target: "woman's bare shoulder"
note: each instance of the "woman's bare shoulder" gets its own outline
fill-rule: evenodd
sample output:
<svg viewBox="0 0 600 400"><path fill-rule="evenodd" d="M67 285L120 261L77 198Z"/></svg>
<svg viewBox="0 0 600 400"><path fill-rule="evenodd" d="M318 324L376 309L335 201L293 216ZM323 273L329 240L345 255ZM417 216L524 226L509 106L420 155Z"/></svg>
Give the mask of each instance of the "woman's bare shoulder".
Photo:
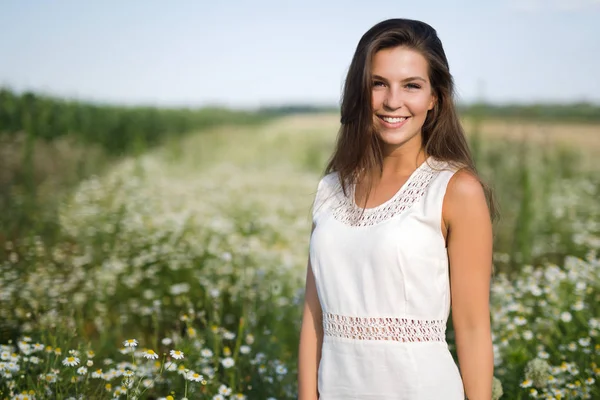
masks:
<svg viewBox="0 0 600 400"><path fill-rule="evenodd" d="M471 171L465 168L456 171L449 180L444 201L444 211L449 223L455 218L460 218L467 215L478 215L489 214L484 189L479 178Z"/></svg>

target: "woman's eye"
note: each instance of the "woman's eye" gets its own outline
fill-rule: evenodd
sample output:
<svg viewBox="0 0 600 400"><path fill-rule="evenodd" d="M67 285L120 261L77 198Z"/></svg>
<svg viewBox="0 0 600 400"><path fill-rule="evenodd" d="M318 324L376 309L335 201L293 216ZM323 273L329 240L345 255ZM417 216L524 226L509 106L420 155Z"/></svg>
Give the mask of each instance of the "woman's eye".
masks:
<svg viewBox="0 0 600 400"><path fill-rule="evenodd" d="M379 81L374 81L373 84L373 86L383 86L384 84L383 82Z"/></svg>
<svg viewBox="0 0 600 400"><path fill-rule="evenodd" d="M406 85L407 88L412 89L419 89L422 87L419 85L414 83L410 83Z"/></svg>

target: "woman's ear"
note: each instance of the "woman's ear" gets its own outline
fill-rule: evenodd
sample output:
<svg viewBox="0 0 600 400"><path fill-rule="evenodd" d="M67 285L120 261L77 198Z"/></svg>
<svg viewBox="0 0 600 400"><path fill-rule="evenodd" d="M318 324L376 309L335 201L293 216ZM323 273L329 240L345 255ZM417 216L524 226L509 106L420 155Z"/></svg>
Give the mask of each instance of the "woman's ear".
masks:
<svg viewBox="0 0 600 400"><path fill-rule="evenodd" d="M429 102L428 110L432 110L437 102L437 98L433 93L431 96L430 104Z"/></svg>

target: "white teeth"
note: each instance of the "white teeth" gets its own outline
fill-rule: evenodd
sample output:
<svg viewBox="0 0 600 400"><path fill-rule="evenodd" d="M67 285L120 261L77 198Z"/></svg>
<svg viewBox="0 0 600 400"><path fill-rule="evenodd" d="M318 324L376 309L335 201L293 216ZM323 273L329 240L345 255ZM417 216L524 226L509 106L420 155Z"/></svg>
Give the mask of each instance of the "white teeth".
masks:
<svg viewBox="0 0 600 400"><path fill-rule="evenodd" d="M390 123L398 123L403 121L407 118L404 117L398 118L382 117L383 120Z"/></svg>

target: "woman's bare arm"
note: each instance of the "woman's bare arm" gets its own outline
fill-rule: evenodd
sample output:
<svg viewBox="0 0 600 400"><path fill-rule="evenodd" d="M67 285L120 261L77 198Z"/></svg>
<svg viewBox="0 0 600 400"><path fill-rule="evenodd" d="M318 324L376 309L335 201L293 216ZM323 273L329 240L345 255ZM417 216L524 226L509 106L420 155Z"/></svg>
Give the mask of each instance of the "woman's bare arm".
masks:
<svg viewBox="0 0 600 400"><path fill-rule="evenodd" d="M489 300L492 266L492 225L483 189L476 177L466 170L460 170L450 180L444 201L444 218L448 231L448 251L450 268L452 317L456 341L458 360L466 395L469 400L490 400L492 391L493 365L493 349L491 331Z"/></svg>
<svg viewBox="0 0 600 400"><path fill-rule="evenodd" d="M299 346L298 375L298 400L316 400L319 398L317 385L317 377L318 367L321 356L321 349L323 336L322 325L322 312L317 292L316 285L309 256L307 264L305 295ZM312 229L314 231L314 223Z"/></svg>

